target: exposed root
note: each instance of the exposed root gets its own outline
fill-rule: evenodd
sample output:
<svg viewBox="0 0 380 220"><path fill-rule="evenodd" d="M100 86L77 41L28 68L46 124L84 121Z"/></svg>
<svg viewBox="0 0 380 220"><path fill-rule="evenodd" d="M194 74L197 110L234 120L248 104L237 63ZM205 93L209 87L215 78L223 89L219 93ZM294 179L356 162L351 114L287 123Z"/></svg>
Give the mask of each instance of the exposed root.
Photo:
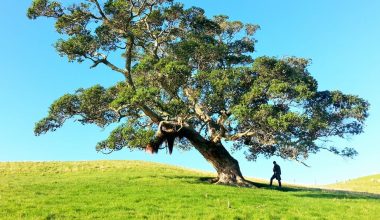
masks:
<svg viewBox="0 0 380 220"><path fill-rule="evenodd" d="M219 178L217 177L213 178L208 182L216 184L219 180Z"/></svg>
<svg viewBox="0 0 380 220"><path fill-rule="evenodd" d="M220 185L224 185L240 187L255 188L257 188L252 182L248 181L241 177L237 177L233 176L229 178L225 178L225 176L222 178L219 176L224 176L222 175L218 176L220 177L214 178L212 183Z"/></svg>
<svg viewBox="0 0 380 220"><path fill-rule="evenodd" d="M254 188L258 188L255 185L248 181L244 180L245 181L233 182L226 182L228 183L224 182L218 181L214 184L221 185L225 185L232 186L241 187Z"/></svg>

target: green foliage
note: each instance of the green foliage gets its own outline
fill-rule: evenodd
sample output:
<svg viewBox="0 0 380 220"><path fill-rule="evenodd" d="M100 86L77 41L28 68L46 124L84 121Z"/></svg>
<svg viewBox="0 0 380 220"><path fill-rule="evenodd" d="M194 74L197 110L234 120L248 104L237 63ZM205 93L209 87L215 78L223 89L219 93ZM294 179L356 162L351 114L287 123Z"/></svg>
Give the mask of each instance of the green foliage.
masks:
<svg viewBox="0 0 380 220"><path fill-rule="evenodd" d="M57 50L61 56L67 56L70 62L71 61L76 61L80 62L84 61L84 57L88 56L95 53L97 49L98 45L96 43L95 39L90 35L77 35L79 36L72 37L67 40L60 39L56 44L55 46Z"/></svg>
<svg viewBox="0 0 380 220"><path fill-rule="evenodd" d="M203 71L199 72L195 75L196 83L196 87L199 91L199 99L202 103L206 103L209 107L212 112L221 112L222 110L229 109L236 105L240 102L241 96L245 94L250 87L254 79L254 72L250 68L240 67L242 68L237 68L225 70L214 70L210 72Z"/></svg>
<svg viewBox="0 0 380 220"><path fill-rule="evenodd" d="M125 109L121 112L116 109L118 106L112 102L117 98L119 92L124 89L125 85L126 84L122 83L113 87L106 89L99 85L96 85L87 89L78 89L75 94L67 94L53 102L49 110L47 117L36 123L35 130L36 135L49 131L53 131L62 126L66 120L78 116L77 120L83 124L93 123L102 127L118 121L121 116L125 114L133 117L138 113L133 108L129 109Z"/></svg>
<svg viewBox="0 0 380 220"><path fill-rule="evenodd" d="M363 119L367 118L368 102L356 96L345 95L340 92L331 91L317 91L317 83L310 75L307 70L308 61L303 59L287 58L280 60L268 57L260 57L255 60L252 70L256 73L253 78L253 82L238 104L233 107L232 111L238 122L237 130L241 132L250 129L254 130L256 136L243 139L240 143L252 146L249 150L248 159L254 160L260 153L269 156L276 155L284 158L301 159L307 158L309 153L317 153L321 148L316 141L333 136L343 137L350 135L361 133L363 129ZM351 148L344 148L340 151L335 147L327 147L326 149L334 153L349 157L356 156L356 151Z"/></svg>
<svg viewBox="0 0 380 220"><path fill-rule="evenodd" d="M60 3L55 1L43 0L33 0L32 4L29 9L28 7L27 15L29 19L35 19L38 17L42 16L58 18L63 15L63 10Z"/></svg>
<svg viewBox="0 0 380 220"><path fill-rule="evenodd" d="M154 163L131 161L94 161L90 162L40 162L0 163L0 207L0 213L1 219L109 219L248 219L380 219L380 209L379 196L375 196L346 192L331 191L291 186L285 186L283 191L267 187L268 182L262 183L262 188L254 189L205 184L200 178L211 178L213 174L192 171L181 168Z"/></svg>
<svg viewBox="0 0 380 220"><path fill-rule="evenodd" d="M308 157L310 153L316 153L323 149L343 156L352 157L358 153L352 148L338 147L321 144L330 137L345 137L362 133L365 120L368 116L369 104L362 98L337 91L319 91L317 82L308 71L309 60L295 57L279 58L265 56L253 58L256 40L254 35L260 26L229 20L228 16L220 15L208 18L203 9L195 7L185 8L182 4L167 0L156 1L152 0L108 0L103 4L95 0L86 1L74 4L43 0L34 0L26 15L30 18L49 17L55 19L56 31L64 37L54 44L59 54L68 58L68 60L81 62L86 60L92 63L92 67L103 64L124 76L127 80L107 89L99 86L79 90L74 94L67 94L53 103L47 117L36 124L35 133L39 134L59 128L68 118L74 118L83 123L93 123L102 127L115 123L120 125L106 140L98 145L98 149L118 150L124 147L141 148L157 128L158 121L165 119L175 122L183 122L209 140L233 141L235 149L246 149L247 158L255 160L260 154L298 160L302 160ZM125 67L119 67L111 62L119 54Z"/></svg>
<svg viewBox="0 0 380 220"><path fill-rule="evenodd" d="M136 123L127 122L113 130L110 135L107 139L103 141L98 143L95 150L104 152L106 150L110 150L111 152L116 150L120 150L124 147L128 146L131 149L137 148L140 149L144 149L146 144L152 139L155 133L152 129L147 129L140 126Z"/></svg>
<svg viewBox="0 0 380 220"><path fill-rule="evenodd" d="M89 10L90 5L82 3L78 6L76 5L69 8L68 9L70 13L68 14L63 14L62 16L58 17L57 21L55 25L57 32L61 34L74 35L79 34L77 35L89 33L87 29L87 25L90 21L91 17Z"/></svg>

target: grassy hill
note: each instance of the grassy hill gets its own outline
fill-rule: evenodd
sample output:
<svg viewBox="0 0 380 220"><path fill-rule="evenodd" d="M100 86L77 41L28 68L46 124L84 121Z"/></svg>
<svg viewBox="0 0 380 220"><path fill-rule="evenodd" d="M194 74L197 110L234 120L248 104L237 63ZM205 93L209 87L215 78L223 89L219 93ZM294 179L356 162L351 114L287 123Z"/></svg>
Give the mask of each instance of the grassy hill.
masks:
<svg viewBox="0 0 380 220"><path fill-rule="evenodd" d="M258 184L261 188L242 188L210 184L204 181L210 174L160 164L134 161L95 161L91 162L38 162L0 163L0 219L153 219L298 219L380 219L380 197L373 195L355 194L343 192L330 192L322 190L290 187L286 187L282 190L271 188L263 184Z"/></svg>
<svg viewBox="0 0 380 220"><path fill-rule="evenodd" d="M346 181L337 183L338 184L333 184L326 186L329 188L351 191L363 192L374 193L380 194L380 174L376 175L372 175Z"/></svg>

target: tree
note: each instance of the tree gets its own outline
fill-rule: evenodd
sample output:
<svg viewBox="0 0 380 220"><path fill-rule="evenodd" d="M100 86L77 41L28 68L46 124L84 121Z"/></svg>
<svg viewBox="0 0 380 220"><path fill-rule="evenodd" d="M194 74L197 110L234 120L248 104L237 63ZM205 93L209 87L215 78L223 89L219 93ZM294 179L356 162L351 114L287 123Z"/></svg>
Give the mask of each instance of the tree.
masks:
<svg viewBox="0 0 380 220"><path fill-rule="evenodd" d="M249 184L243 177L238 163L223 146L229 145L235 150L245 149L247 160L255 160L260 154L269 157L274 156L303 162L310 155L325 149L341 156L352 157L358 153L352 148L329 146L326 141L330 136L343 138L363 132L364 122L368 115L369 104L358 96L344 94L339 91L318 91L316 80L308 73L309 60L301 58L252 57L256 41L253 36L260 26L230 20L227 16L221 15L210 18L206 16L203 9L195 7L187 8L171 0L109 0L102 2L95 0L88 0L75 4L46 0L34 0L26 13L29 18L47 17L55 20L56 31L64 37L56 42L55 47L60 55L67 57L70 62L90 61L92 69L103 64L126 78L108 89L98 85L86 89L80 88L75 93L62 96L51 105L47 116L35 125L35 135L55 130L63 125L66 120L74 118L83 124L95 124L102 127L119 124L107 139L98 143L96 149L103 152L111 152L125 148L145 150L155 154L166 145L171 153L174 145L183 149L196 148L218 173L216 183L245 185ZM117 66L113 59L120 56L124 66Z"/></svg>

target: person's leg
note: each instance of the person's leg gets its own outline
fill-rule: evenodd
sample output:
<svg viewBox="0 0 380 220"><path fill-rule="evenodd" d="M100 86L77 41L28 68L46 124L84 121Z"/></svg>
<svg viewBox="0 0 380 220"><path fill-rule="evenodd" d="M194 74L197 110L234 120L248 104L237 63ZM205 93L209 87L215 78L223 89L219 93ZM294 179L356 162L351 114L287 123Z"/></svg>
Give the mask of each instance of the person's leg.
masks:
<svg viewBox="0 0 380 220"><path fill-rule="evenodd" d="M275 178L275 175L273 175L270 180L270 186L272 186L273 179Z"/></svg>
<svg viewBox="0 0 380 220"><path fill-rule="evenodd" d="M282 187L281 184L281 179L278 180L279 185L280 189Z"/></svg>

